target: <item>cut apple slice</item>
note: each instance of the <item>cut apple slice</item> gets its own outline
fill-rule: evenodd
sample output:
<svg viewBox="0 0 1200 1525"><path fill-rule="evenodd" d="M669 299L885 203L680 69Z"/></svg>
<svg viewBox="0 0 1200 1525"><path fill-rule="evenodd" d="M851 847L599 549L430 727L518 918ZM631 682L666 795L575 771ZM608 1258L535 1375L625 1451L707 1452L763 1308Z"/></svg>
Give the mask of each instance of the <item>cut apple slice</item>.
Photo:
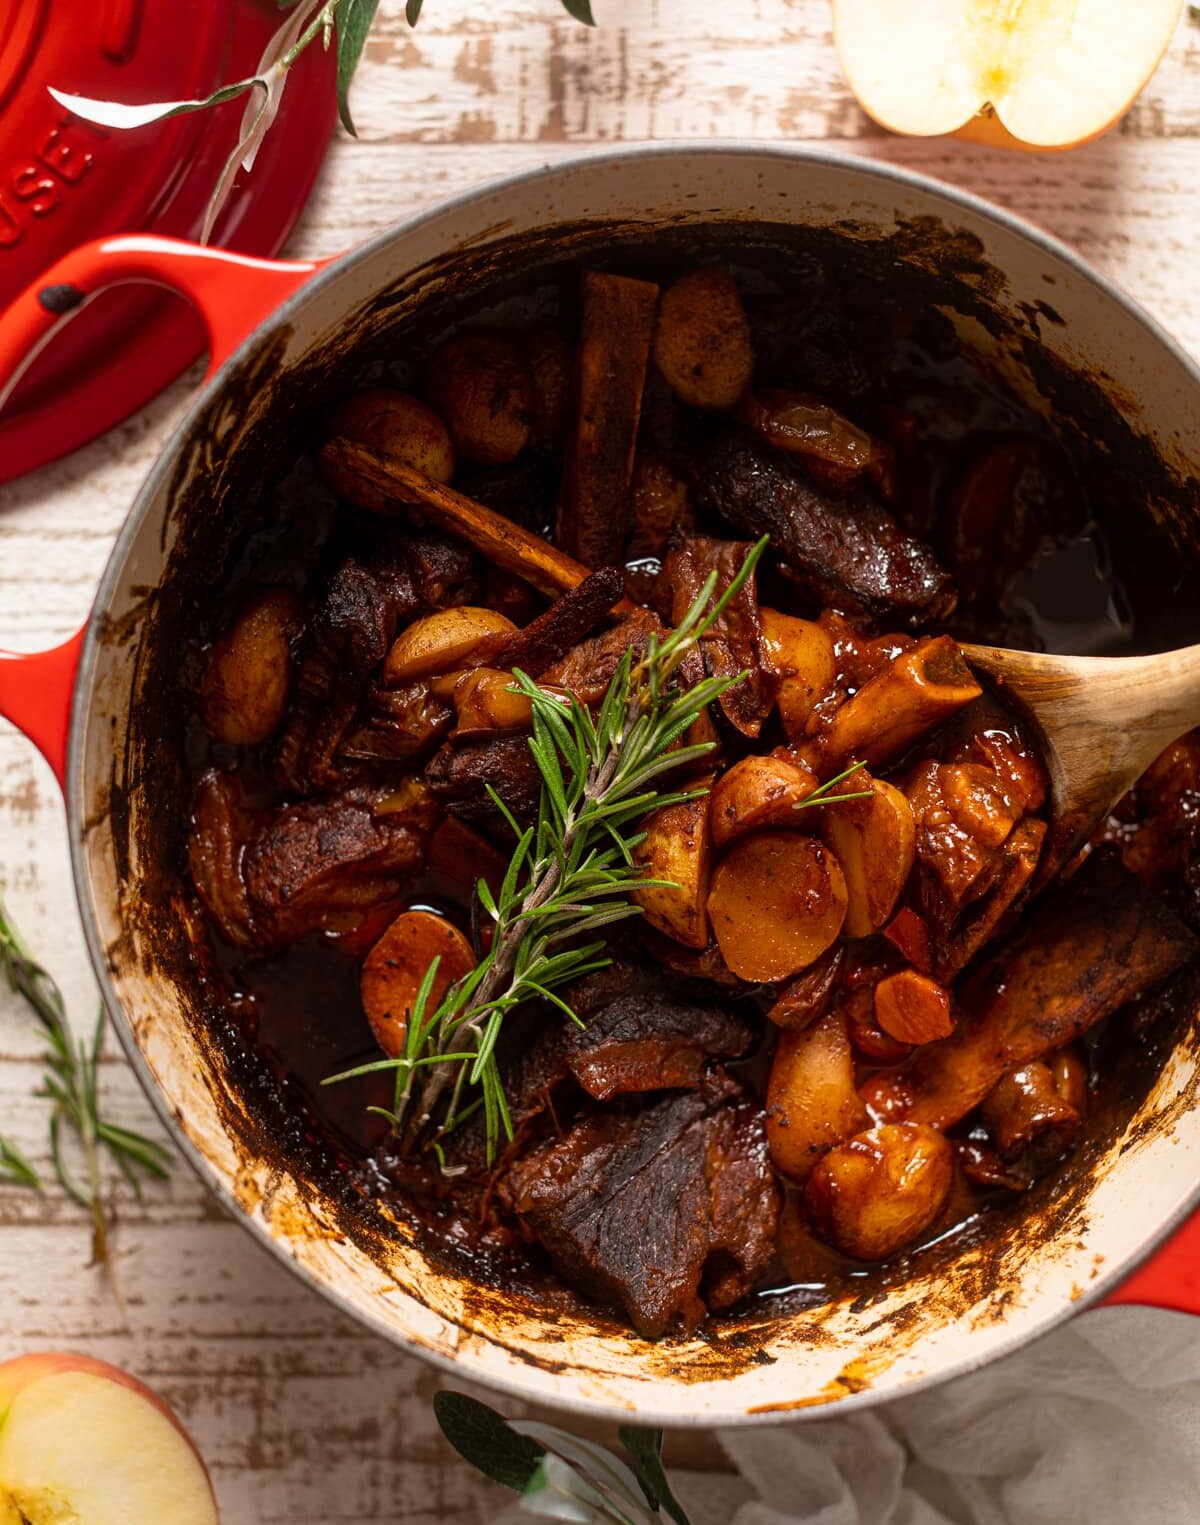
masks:
<svg viewBox="0 0 1200 1525"><path fill-rule="evenodd" d="M883 126L900 133L923 136L957 132L993 143L1037 149L1057 149L1081 144L1101 134L1122 116L1150 77L1170 41L1183 0L913 0L900 6L893 0L834 0L835 41L849 84L865 110Z"/></svg>
<svg viewBox="0 0 1200 1525"><path fill-rule="evenodd" d="M27 1355L0 1365L0 1525L64 1525L151 1525L218 1525L218 1511L207 1471L186 1431L164 1403L145 1387L116 1368L77 1354Z"/></svg>

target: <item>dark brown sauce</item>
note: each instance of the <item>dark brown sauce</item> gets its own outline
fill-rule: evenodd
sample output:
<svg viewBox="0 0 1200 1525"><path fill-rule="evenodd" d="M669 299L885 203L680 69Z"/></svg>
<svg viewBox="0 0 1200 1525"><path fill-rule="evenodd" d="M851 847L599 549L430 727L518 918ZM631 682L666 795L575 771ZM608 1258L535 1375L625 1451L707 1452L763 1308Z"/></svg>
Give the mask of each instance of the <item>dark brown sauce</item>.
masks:
<svg viewBox="0 0 1200 1525"><path fill-rule="evenodd" d="M237 1015L246 1037L306 1111L311 1126L359 1165L364 1190L393 1191L392 1178L377 1165L388 1153L388 1124L366 1108L391 1104L391 1083L380 1075L326 1086L329 1076L380 1057L358 1000L358 971L364 949L351 937L312 937L269 957L248 956L214 938L214 953L228 1009ZM1062 451L1048 426L963 358L941 321L918 322L901 313L908 335L890 348L886 387L857 396L868 362L830 335L831 373L812 385L846 407L869 428L885 430L889 408L902 408L911 420L910 480L921 485L910 496L908 511L915 533L934 529L921 523L922 502L938 499L961 466L963 450L970 441L990 435L1023 435ZM1067 529L1041 535L1026 568L1011 580L1000 604L950 627L952 633L1053 650L1114 653L1135 648L1137 633L1129 599L1114 570L1114 555L1079 483L1078 517ZM304 589L345 532L346 515L303 460L279 483L271 527L250 538L228 584L232 596L243 586L274 581ZM958 1195L922 1243L910 1249L884 1272L855 1264L817 1242L805 1264L780 1262L756 1295L780 1297L796 1308L821 1303L845 1285L875 1288L882 1275L900 1277L914 1260L972 1234L1000 1194L972 1192ZM466 929L468 920L462 886L424 880L408 885L404 905L435 909ZM249 753L236 761L253 803L278 802L266 756ZM763 1095L774 1037L758 1005L764 1034L756 1053L732 1068L757 1094ZM207 766L233 762L194 722L188 733L188 767L193 779ZM476 1244L469 1225L449 1214L436 1225L450 1248L489 1259L504 1250ZM779 298L762 271L750 265L737 270L746 290L759 293L761 307ZM521 311L540 316L561 304L553 285L521 301ZM411 384L414 364L376 365L367 379ZM762 601L795 608L795 590L766 577ZM482 474L464 487L489 500L489 483ZM1092 1041L1093 1060L1111 1043L1102 1030ZM204 632L187 670L194 672L210 631ZM528 516L542 528L548 515L534 502ZM511 303L493 315L504 322L515 315ZM789 1188L787 1213L797 1213L797 1194ZM848 329L858 334L858 315L850 314ZM771 355L764 355L765 379L770 380Z"/></svg>

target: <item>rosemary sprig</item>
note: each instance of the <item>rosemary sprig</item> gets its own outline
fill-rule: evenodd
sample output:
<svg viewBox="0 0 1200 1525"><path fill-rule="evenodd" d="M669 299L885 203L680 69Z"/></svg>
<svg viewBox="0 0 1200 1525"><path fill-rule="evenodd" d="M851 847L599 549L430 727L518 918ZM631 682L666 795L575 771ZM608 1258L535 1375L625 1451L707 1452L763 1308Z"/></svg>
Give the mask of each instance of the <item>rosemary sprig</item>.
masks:
<svg viewBox="0 0 1200 1525"><path fill-rule="evenodd" d="M234 186L239 170L251 172L261 143L275 121L291 67L318 38L325 49L337 45L337 99L341 122L351 135L357 135L349 104L350 88L378 10L379 0L277 0L279 9L288 13L270 40L253 75L221 87L205 98L133 105L70 94L51 87L50 96L76 116L108 129L127 130L146 126L180 115L209 109L243 96L249 96L237 145L228 158L207 207L201 239L206 244ZM587 25L594 25L589 0L561 0L568 14ZM416 26L423 0L407 0L405 13L409 26Z"/></svg>
<svg viewBox="0 0 1200 1525"><path fill-rule="evenodd" d="M66 1194L91 1214L93 1263L108 1265L108 1225L102 1195L100 1153L106 1151L135 1192L140 1190L139 1172L160 1179L167 1176L171 1152L158 1142L108 1121L101 1113L98 1091L98 1070L104 1035L103 1006L89 1041L76 1040L71 1032L61 991L51 975L35 961L0 900L0 966L10 990L25 1001L39 1020L47 1040L42 1084L35 1094L52 1102L49 1124L50 1152L55 1175ZM40 1189L38 1174L14 1142L0 1136L0 1178L9 1183ZM77 1179L64 1155L64 1131L74 1134L83 1157L84 1179Z"/></svg>
<svg viewBox="0 0 1200 1525"><path fill-rule="evenodd" d="M573 697L566 702L543 691L523 673L514 673L517 688L529 698L532 711L531 747L543 783L536 826L522 830L493 790L491 798L507 819L518 841L498 896L481 881L475 890L482 910L494 923L491 949L472 972L451 986L434 1011L427 1011L437 969L436 959L427 972L406 1026L405 1054L334 1075L328 1083L380 1071L395 1072L394 1103L384 1114L409 1143L428 1128L445 1102L438 1137L445 1136L482 1106L489 1160L494 1157L501 1135L513 1136L496 1049L506 1015L531 998L546 999L575 1021L556 989L609 963L605 939L593 935L640 911L629 899L630 889L660 883L643 878L631 851L643 838L636 828L647 812L692 797L694 791L659 792L662 776L703 758L713 743L679 744L698 714L741 678L709 677L684 690L674 682L680 663L738 594L767 546L765 538L749 552L737 576L715 601L716 574L711 574L679 625L660 641L652 637L646 656L636 664L626 650L595 717Z"/></svg>
<svg viewBox="0 0 1200 1525"><path fill-rule="evenodd" d="M874 797L873 791L869 790L835 794L831 793L837 785L865 766L865 762L861 760L852 763L841 772L823 783L808 796L793 807L796 811L827 804Z"/></svg>

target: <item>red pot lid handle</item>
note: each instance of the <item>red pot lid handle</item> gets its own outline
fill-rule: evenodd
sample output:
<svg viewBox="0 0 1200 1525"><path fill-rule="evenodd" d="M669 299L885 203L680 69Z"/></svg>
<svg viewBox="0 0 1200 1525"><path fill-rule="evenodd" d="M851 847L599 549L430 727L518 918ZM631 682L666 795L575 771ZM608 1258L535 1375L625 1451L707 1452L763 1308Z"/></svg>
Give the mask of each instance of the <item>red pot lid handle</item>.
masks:
<svg viewBox="0 0 1200 1525"><path fill-rule="evenodd" d="M209 0L181 7L177 0L114 0L58 6L51 0L0 0L0 135L8 157L0 182L0 312L69 250L88 240L137 232L184 239L198 236L213 188L239 138L245 99L129 131L109 131L77 118L51 97L48 87L99 99L132 102L205 98L219 85L251 75L282 18L276 0ZM0 420L0 482L11 480L90 441L143 405L186 368L204 347L204 332L190 308L143 284L110 292L43 353ZM336 50L311 46L291 69L277 119L260 149L253 174L240 174L212 236L214 244L258 256L275 255L297 219L322 160L336 116ZM186 10L187 46L180 46L180 16Z"/></svg>
<svg viewBox="0 0 1200 1525"><path fill-rule="evenodd" d="M210 376L250 332L327 261L271 261L155 235L130 234L93 241L66 254L13 301L0 320L0 408L51 337L104 289L136 282L165 286L188 298L199 310L210 339Z"/></svg>
<svg viewBox="0 0 1200 1525"><path fill-rule="evenodd" d="M152 235L123 235L82 246L63 257L13 302L0 319L0 409L47 341L98 293L121 283L148 282L169 288L190 299L199 310L210 340L209 376L279 304L312 277L325 261L272 261ZM84 631L56 649L31 656L0 652L0 715L15 723L41 750L64 785L70 708Z"/></svg>

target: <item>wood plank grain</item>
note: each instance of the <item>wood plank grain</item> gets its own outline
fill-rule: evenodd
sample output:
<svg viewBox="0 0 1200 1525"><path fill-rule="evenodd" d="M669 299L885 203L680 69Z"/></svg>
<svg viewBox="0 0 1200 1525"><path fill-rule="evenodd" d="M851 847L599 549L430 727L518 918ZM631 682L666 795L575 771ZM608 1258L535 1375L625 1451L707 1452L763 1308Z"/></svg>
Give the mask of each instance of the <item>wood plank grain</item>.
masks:
<svg viewBox="0 0 1200 1525"><path fill-rule="evenodd" d="M1075 245L1200 355L1200 297L1192 280L1200 173L1200 29L1185 22L1150 87L1114 134L1070 156L1015 156L952 142L888 138L859 111L841 78L831 41L828 0L740 0L736 13L683 0L595 0L599 27L592 32L571 21L552 0L429 0L415 33L405 25L401 0L385 0L354 91L361 141L339 137L290 250L297 254L335 252L480 181L634 139L748 137L863 153L956 183L1034 220ZM119 1193L116 1267L125 1307L87 1264L87 1228L59 1192L0 1191L0 1358L26 1348L73 1345L141 1372L179 1409L212 1465L227 1525L463 1524L477 1518L472 1478L437 1439L428 1403L438 1378L346 1320L298 1282L230 1220L183 1165L139 1202ZM0 645L30 650L65 638L86 616L106 555L143 478L186 407L198 369L139 414L70 459L0 490ZM75 911L61 803L49 769L9 727L0 725L0 887L40 956L54 969L81 1026L90 1021L97 996ZM47 1170L44 1104L33 1100L39 1044L26 1012L0 990L0 1124ZM113 1042L101 1077L106 1104L117 1119L155 1134L158 1122Z"/></svg>

